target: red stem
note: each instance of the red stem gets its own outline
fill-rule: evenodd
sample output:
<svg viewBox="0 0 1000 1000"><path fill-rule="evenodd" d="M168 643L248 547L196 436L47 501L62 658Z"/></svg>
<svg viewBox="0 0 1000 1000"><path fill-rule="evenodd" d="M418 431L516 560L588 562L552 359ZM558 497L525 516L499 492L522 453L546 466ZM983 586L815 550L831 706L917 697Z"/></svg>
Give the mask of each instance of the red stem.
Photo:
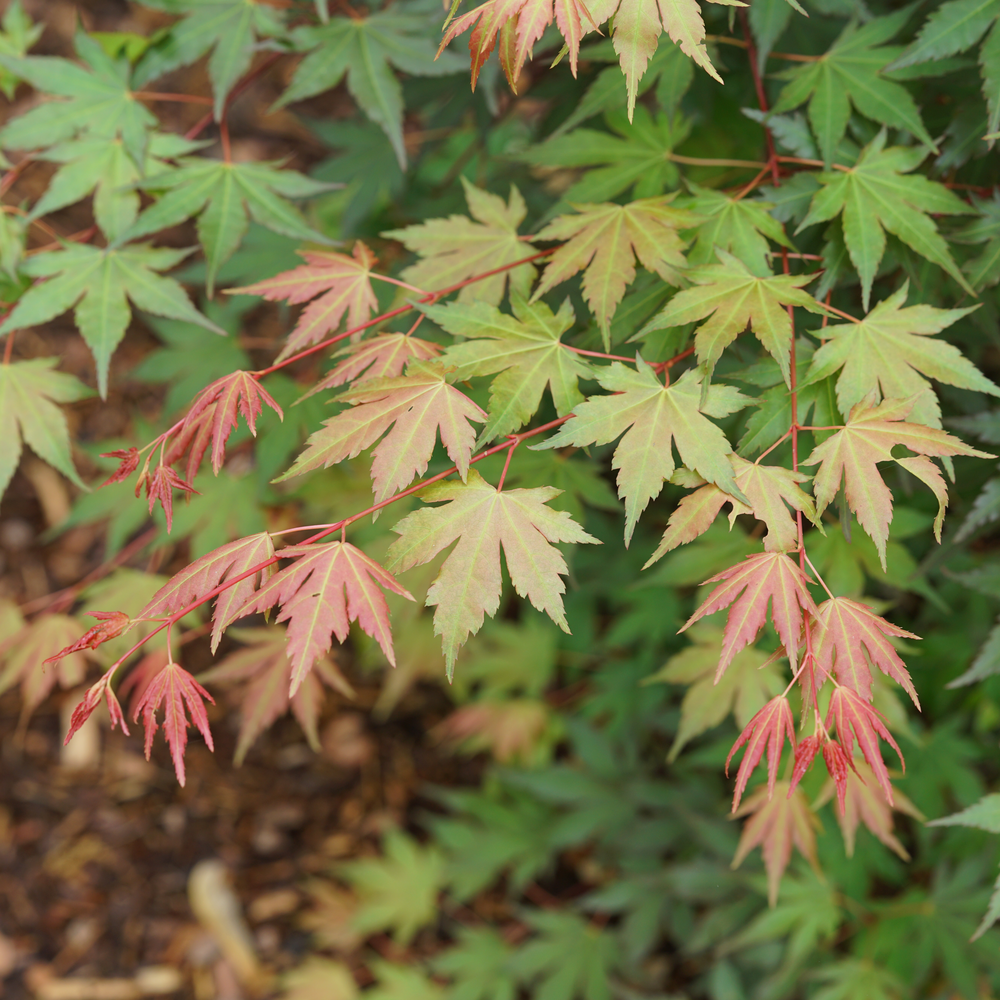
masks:
<svg viewBox="0 0 1000 1000"><path fill-rule="evenodd" d="M762 112L768 112L769 106L758 66L757 53L750 28L747 14L745 8L740 8L738 12L741 26L747 45L747 51L759 106ZM768 155L768 163L771 171L773 183L776 187L780 185L780 179L777 155L772 135L770 129L764 124L765 139Z"/></svg>

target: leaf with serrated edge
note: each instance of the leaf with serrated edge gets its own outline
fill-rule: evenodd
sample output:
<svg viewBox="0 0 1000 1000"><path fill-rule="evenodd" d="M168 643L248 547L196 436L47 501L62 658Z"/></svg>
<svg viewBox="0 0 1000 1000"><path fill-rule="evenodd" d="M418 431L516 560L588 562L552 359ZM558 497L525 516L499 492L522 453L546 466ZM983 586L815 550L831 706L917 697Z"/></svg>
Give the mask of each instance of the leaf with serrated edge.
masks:
<svg viewBox="0 0 1000 1000"><path fill-rule="evenodd" d="M744 826L732 865L735 870L754 847L761 846L767 875L769 902L772 907L776 904L782 876L791 858L793 845L810 863L814 869L818 869L815 832L820 824L801 789L789 794L788 782L782 781L774 785L773 794L766 788L757 789L742 805L736 816L751 816Z"/></svg>
<svg viewBox="0 0 1000 1000"><path fill-rule="evenodd" d="M921 455L939 457L960 455L988 458L996 457L966 445L957 438L941 430L905 421L919 397L905 399L889 399L874 407L866 400L852 408L846 426L815 447L803 464L820 466L814 481L817 513L821 514L833 500L843 481L847 502L859 522L875 543L884 572L886 565L886 546L892 515L892 494L877 471L877 462L897 461L928 482L935 482L926 466L906 459L893 459L892 448L900 444ZM937 490L939 502L948 498Z"/></svg>
<svg viewBox="0 0 1000 1000"><path fill-rule="evenodd" d="M755 640L767 617L769 603L771 620L786 650L794 673L804 620L803 611L814 617L817 612L815 604L807 589L807 578L797 564L783 553L763 553L751 556L704 582L719 584L694 613L680 631L684 631L706 615L732 605L727 620L716 676L720 678L737 653Z"/></svg>
<svg viewBox="0 0 1000 1000"><path fill-rule="evenodd" d="M730 762L737 751L746 743L746 749L738 771L731 812L736 813L751 773L767 752L768 796L773 795L786 735L794 753L795 747L794 723L790 706L785 695L779 695L768 701L747 724L729 752L726 762L727 777Z"/></svg>
<svg viewBox="0 0 1000 1000"><path fill-rule="evenodd" d="M347 639L351 621L357 621L364 632L376 639L390 663L394 662L388 607L380 587L411 600L412 596L382 567L348 542L288 546L281 550L280 558L295 561L279 571L254 594L247 603L233 613L233 620L280 604L281 612L276 620L289 622L287 633L287 654L292 666L290 694L294 695L315 662L330 650L334 634L341 643Z"/></svg>
<svg viewBox="0 0 1000 1000"><path fill-rule="evenodd" d="M278 482L320 467L328 467L355 456L386 435L374 450L371 472L376 503L404 488L427 468L439 430L445 449L465 479L476 435L470 421L485 422L488 414L445 380L445 370L439 362L411 360L406 375L390 379L371 379L343 393L338 399L353 403L352 408L324 422L323 428L310 435L304 451Z"/></svg>
<svg viewBox="0 0 1000 1000"><path fill-rule="evenodd" d="M136 620L153 618L173 614L197 602L225 581L241 576L253 567L273 559L275 552L270 533L265 532L233 541L203 556L172 577L135 616ZM258 576L255 572L219 594L215 604L211 642L212 652L217 649L226 627L239 616L235 613L255 592ZM260 571L261 582L266 581L274 571L272 565Z"/></svg>
<svg viewBox="0 0 1000 1000"><path fill-rule="evenodd" d="M568 574L566 562L554 543L599 543L563 512L552 511L545 504L560 492L550 487L497 491L474 470L470 470L466 484L451 482L435 484L422 491L421 498L428 503L448 502L447 506L415 510L392 528L401 537L389 548L389 565L398 572L427 562L445 548L458 540L427 594L426 605L438 607L434 615L435 633L442 636L448 674L452 674L457 653L470 634L479 632L486 614L495 615L501 598L500 547L516 592L546 614L564 631L568 632L561 595L566 591L560 576Z"/></svg>
<svg viewBox="0 0 1000 1000"><path fill-rule="evenodd" d="M227 290L229 294L259 295L270 301L286 301L292 305L313 300L303 312L276 360L281 360L337 331L343 317L347 317L348 329L366 323L379 306L371 286L371 270L378 260L365 245L359 241L354 244L352 256L331 252L299 251L306 263L294 269L250 285Z"/></svg>
<svg viewBox="0 0 1000 1000"><path fill-rule="evenodd" d="M610 204L573 206L579 214L560 216L542 230L536 239L566 241L553 254L533 295L533 300L584 269L583 293L602 330L606 347L609 341L609 323L628 286L635 279L635 260L669 284L680 285L679 274L685 263L682 251L685 245L677 231L697 224L699 218L688 211L670 206L675 194L639 200L623 206Z"/></svg>
<svg viewBox="0 0 1000 1000"><path fill-rule="evenodd" d="M728 456L733 451L724 433L702 413L717 417L727 416L746 405L749 399L728 386L710 385L706 404L699 409L702 391L700 374L692 368L669 386L663 386L653 369L637 357L636 371L616 361L599 373L600 384L614 396L592 396L575 408L573 418L536 449L609 443L624 434L614 454L612 466L618 470L619 496L626 500L625 540L628 545L642 510L658 495L676 468L671 447L675 443L682 463L742 501L746 500L736 483Z"/></svg>
<svg viewBox="0 0 1000 1000"><path fill-rule="evenodd" d="M323 390L332 388L352 382L356 383L377 378L393 378L401 376L410 359L430 360L440 355L441 349L437 344L404 333L386 333L351 345L334 356L344 358L306 394L304 398Z"/></svg>
<svg viewBox="0 0 1000 1000"><path fill-rule="evenodd" d="M757 277L738 259L724 250L716 249L720 263L693 268L685 274L696 286L677 293L658 314L636 335L641 337L650 332L707 319L698 329L695 336L695 347L698 360L713 368L727 346L748 327L778 363L786 383L789 383L792 325L787 306L799 306L819 315L825 312L824 306L802 290L816 275Z"/></svg>
<svg viewBox="0 0 1000 1000"><path fill-rule="evenodd" d="M489 419L479 438L482 443L517 430L530 420L540 406L543 392L548 387L559 416L564 416L584 399L578 388L578 379L593 377L593 369L583 358L566 348L559 338L573 324L575 316L567 299L556 315L543 303L529 304L513 292L511 298L514 316L510 316L483 302L468 305L457 303L424 309L431 319L449 333L467 339L446 349L442 356L443 364L457 368L451 377L456 381L499 373L491 384Z"/></svg>

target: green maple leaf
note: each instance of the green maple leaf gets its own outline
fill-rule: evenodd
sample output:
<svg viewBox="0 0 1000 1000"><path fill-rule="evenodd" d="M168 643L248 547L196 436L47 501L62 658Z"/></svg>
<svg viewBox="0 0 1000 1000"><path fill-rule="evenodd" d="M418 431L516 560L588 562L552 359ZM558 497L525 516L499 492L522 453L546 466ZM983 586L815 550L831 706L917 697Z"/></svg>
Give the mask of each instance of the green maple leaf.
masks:
<svg viewBox="0 0 1000 1000"><path fill-rule="evenodd" d="M191 322L221 335L223 331L197 311L180 285L172 279L157 273L175 266L189 251L154 248L146 244L101 248L78 244L66 244L61 250L34 255L22 267L28 276L50 280L35 283L22 297L0 328L0 335L16 329L43 324L73 307L76 324L95 358L99 392L106 399L110 357L125 333L131 318L130 303L154 315Z"/></svg>
<svg viewBox="0 0 1000 1000"><path fill-rule="evenodd" d="M188 15L170 28L164 36L147 50L136 69L135 82L139 88L166 73L196 61L211 49L208 70L213 90L215 119L220 120L229 93L236 82L249 68L257 47L258 39L280 35L283 31L283 13L272 6L250 0L150 0L145 5L176 15Z"/></svg>
<svg viewBox="0 0 1000 1000"><path fill-rule="evenodd" d="M139 164L144 159L149 130L157 125L157 118L133 96L129 84L129 67L127 61L111 59L94 39L80 31L75 38L76 51L85 67L58 57L12 57L0 53L0 65L33 86L39 93L54 96L57 100L45 102L7 123L0 134L0 142L7 148L31 149L44 148L70 139L82 132L109 139L119 137L129 155Z"/></svg>
<svg viewBox="0 0 1000 1000"><path fill-rule="evenodd" d="M508 202L469 183L463 175L461 179L471 217L456 215L382 233L383 237L399 240L408 249L418 254L422 259L403 270L401 277L410 284L425 290L436 290L454 285L474 276L531 256L537 249L518 235L518 227L527 215L527 207L517 187L511 184ZM483 301L495 306L499 305L507 288L527 296L537 272L533 265L528 263L466 286L459 291L457 302Z"/></svg>
<svg viewBox="0 0 1000 1000"><path fill-rule="evenodd" d="M899 1000L908 993L904 984L895 974L864 959L845 959L823 967L815 972L816 980L824 984L813 996L813 1000Z"/></svg>
<svg viewBox="0 0 1000 1000"><path fill-rule="evenodd" d="M514 1000L518 995L518 985L509 968L512 951L510 946L498 932L489 927L474 928L464 927L459 929L457 945L438 954L433 960L433 970L450 978L449 1000Z"/></svg>
<svg viewBox="0 0 1000 1000"><path fill-rule="evenodd" d="M599 543L563 512L554 511L545 505L557 492L552 488L496 490L472 468L466 482L443 482L424 489L419 496L427 503L449 502L445 506L416 510L392 528L400 536L389 549L389 565L400 572L427 562L458 540L426 596L426 604L438 606L434 616L435 632L442 636L448 674L452 674L459 647L482 627L485 614L494 615L499 607L501 592L500 550L502 545L508 571L517 593L529 599L535 608L546 613L564 632L569 632L562 600L565 586L559 577L568 573L567 564L554 542Z"/></svg>
<svg viewBox="0 0 1000 1000"><path fill-rule="evenodd" d="M377 977L377 985L365 992L366 1000L445 1000L445 994L441 987L429 978L418 968L411 965L401 965L383 961L372 961L370 967Z"/></svg>
<svg viewBox="0 0 1000 1000"><path fill-rule="evenodd" d="M979 217L950 237L955 242L973 244L986 244L981 254L963 265L963 270L968 276L971 285L977 289L996 285L1000 278L1000 196L995 192L991 200L978 198L974 193L971 197L972 203L979 213Z"/></svg>
<svg viewBox="0 0 1000 1000"><path fill-rule="evenodd" d="M167 191L157 202L141 214L135 224L120 238L133 240L176 225L197 215L197 230L206 258L208 295L212 295L216 276L221 265L231 258L247 232L250 218L276 233L300 240L329 244L331 240L310 227L300 213L287 199L310 197L329 190L329 185L312 180L295 171L275 169L265 164L248 162L236 163L204 158L184 157L175 170L159 174L141 183L142 188Z"/></svg>
<svg viewBox="0 0 1000 1000"><path fill-rule="evenodd" d="M740 259L755 275L768 276L772 274L772 268L768 260L770 240L794 250L781 225L770 213L772 202L741 199L687 182L695 197L685 200L684 206L705 219L697 228L695 242L688 255L689 264L712 264L715 260L715 247L727 251Z"/></svg>
<svg viewBox="0 0 1000 1000"><path fill-rule="evenodd" d="M926 305L903 308L909 290L907 283L889 298L881 302L860 322L827 326L820 332L825 342L815 353L806 380L807 384L830 376L839 371L836 387L839 410L845 417L854 406L873 393L875 399L920 396L910 415L915 421L941 428L940 406L927 378L972 390L1000 396L1000 388L987 378L953 345L931 338L977 308L945 310Z"/></svg>
<svg viewBox="0 0 1000 1000"><path fill-rule="evenodd" d="M1000 0L948 0L930 14L913 42L888 69L892 70L930 61L938 61L974 46L985 34L986 38L980 51L980 60L983 82L983 93L988 105L987 133L995 133L1000 126L1000 26Z"/></svg>
<svg viewBox="0 0 1000 1000"><path fill-rule="evenodd" d="M749 326L758 339L777 362L787 384L790 372L790 346L793 332L787 306L799 306L819 315L826 310L801 287L812 281L815 275L783 275L757 276L738 258L722 250L716 250L720 263L693 268L685 274L696 286L677 293L667 304L635 337L642 337L653 331L708 319L698 329L695 336L695 347L698 360L712 369L728 345Z"/></svg>
<svg viewBox="0 0 1000 1000"><path fill-rule="evenodd" d="M157 133L151 137L142 170L126 149L123 142L103 136L87 135L61 143L40 154L37 158L61 164L42 196L31 211L29 218L36 219L81 200L94 192L93 210L96 222L104 234L111 240L118 239L135 221L139 212L140 198L135 186L140 179L170 169L164 161L190 153L202 145L177 135Z"/></svg>
<svg viewBox="0 0 1000 1000"><path fill-rule="evenodd" d="M44 30L44 24L34 24L25 13L20 0L14 0L8 6L0 23L0 55L15 58L23 56L36 42ZM0 67L0 89L9 101L13 101L18 76L5 67Z"/></svg>
<svg viewBox="0 0 1000 1000"><path fill-rule="evenodd" d="M875 18L861 28L852 21L827 52L817 60L781 74L788 81L772 111L778 114L792 110L809 100L808 115L826 165L831 164L838 145L846 131L852 104L859 113L888 127L906 130L937 153L937 148L925 128L913 98L902 85L880 74L900 53L900 48L882 45L901 29L913 10L908 7L888 16Z"/></svg>
<svg viewBox="0 0 1000 1000"><path fill-rule="evenodd" d="M400 944L407 945L420 928L434 922L437 917L437 896L444 883L444 860L434 847L423 848L405 833L390 829L383 838L383 857L358 860L338 866L338 875L352 887L359 898L359 905L352 922L356 930L365 935L389 929Z"/></svg>
<svg viewBox="0 0 1000 1000"><path fill-rule="evenodd" d="M22 452L22 438L34 452L82 489L86 489L73 466L68 428L64 415L56 404L76 401L90 395L91 391L71 375L55 371L56 357L14 362L0 366L0 497L4 493L17 467Z"/></svg>
<svg viewBox="0 0 1000 1000"><path fill-rule="evenodd" d="M578 379L593 377L592 368L583 358L565 347L559 337L574 324L575 317L568 299L556 315L543 302L529 304L514 292L511 299L514 316L510 316L483 302L468 304L454 303L441 307L426 307L425 312L448 333L470 339L446 349L442 356L443 363L457 367L452 377L457 381L499 373L492 383L490 391L489 419L480 436L480 444L517 430L529 421L540 406L543 392L548 386L559 417L568 413L584 399L578 388Z"/></svg>
<svg viewBox="0 0 1000 1000"><path fill-rule="evenodd" d="M884 130L862 150L855 166L818 174L818 179L823 186L813 197L808 215L799 227L799 231L815 223L828 221L843 213L843 231L849 255L861 279L864 307L868 309L872 284L885 251L885 231L892 233L918 254L942 268L967 292L975 294L953 259L946 243L928 214L973 214L974 210L947 188L920 175L906 176L926 158L927 150L918 148L885 147L886 135Z"/></svg>
<svg viewBox="0 0 1000 1000"><path fill-rule="evenodd" d="M565 201L572 203L590 203L610 201L634 185L635 198L652 197L677 186L680 174L670 158L673 149L687 137L691 127L683 118L672 119L661 113L654 119L644 106L639 106L630 124L623 109L607 113L605 120L611 133L580 128L567 134L555 136L543 143L530 148L521 158L533 166L568 168L593 167L563 195Z"/></svg>
<svg viewBox="0 0 1000 1000"><path fill-rule="evenodd" d="M536 449L609 443L622 435L611 465L618 470L619 495L626 503L625 542L629 543L640 514L659 493L676 468L671 446L675 443L682 463L742 502L749 503L737 485L728 456L732 449L722 431L703 414L721 418L739 410L750 400L729 386L710 385L704 405L699 403L702 395L701 374L692 368L671 385L666 387L647 364L638 357L636 371L616 361L598 376L601 386L617 396L592 396L577 407L572 418L554 435Z"/></svg>
<svg viewBox="0 0 1000 1000"><path fill-rule="evenodd" d="M334 18L324 25L295 29L291 34L297 49L310 52L301 62L288 88L277 103L280 107L336 87L346 74L347 88L365 114L382 128L389 138L401 168L406 166L406 153L402 131L403 91L391 67L419 77L444 75L467 69L467 60L446 50L435 59L435 48L429 36L435 16L426 14L403 14L393 9L372 14L367 17Z"/></svg>

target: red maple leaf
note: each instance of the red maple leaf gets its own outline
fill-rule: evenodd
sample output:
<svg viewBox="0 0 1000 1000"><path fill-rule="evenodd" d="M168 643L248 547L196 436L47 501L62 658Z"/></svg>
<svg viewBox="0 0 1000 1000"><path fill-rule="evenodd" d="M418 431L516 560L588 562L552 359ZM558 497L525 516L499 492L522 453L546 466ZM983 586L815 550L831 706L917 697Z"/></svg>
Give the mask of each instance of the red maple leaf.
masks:
<svg viewBox="0 0 1000 1000"><path fill-rule="evenodd" d="M145 736L145 756L149 760L154 735L158 727L155 715L162 703L164 707L163 728L170 750L179 783L183 786L186 780L184 761L188 723L185 706L194 724L201 733L210 750L215 751L203 698L214 704L214 699L188 672L174 662L169 662L149 683L133 714L134 722L142 713Z"/></svg>
<svg viewBox="0 0 1000 1000"><path fill-rule="evenodd" d="M834 782L842 812L847 786L847 770L856 770L853 759L847 755L840 744L821 735L815 735L800 741L796 748L794 765L789 794L796 788L820 750L830 776Z"/></svg>
<svg viewBox="0 0 1000 1000"><path fill-rule="evenodd" d="M100 486L102 487L125 480L137 469L139 461L139 452L137 448L133 447L126 449L120 449L101 454L100 457L116 458L120 461L119 468Z"/></svg>
<svg viewBox="0 0 1000 1000"><path fill-rule="evenodd" d="M132 619L123 612L86 612L90 616L99 619L98 624L90 628L77 640L43 661L45 663L57 662L65 656L86 649L94 649L103 643L120 635L132 624Z"/></svg>
<svg viewBox="0 0 1000 1000"><path fill-rule="evenodd" d="M822 745L822 736L814 735L799 741L795 747L793 771L790 784L789 795L794 790L811 766Z"/></svg>
<svg viewBox="0 0 1000 1000"><path fill-rule="evenodd" d="M189 479L193 477L191 462L197 468L206 449L209 435L211 440L213 471L217 476L225 456L225 445L232 431L237 426L238 414L242 414L252 434L256 437L256 419L262 412L265 403L283 419L283 410L252 374L239 370L217 380L204 389L187 414L179 434L182 439L187 429L194 430L187 474Z"/></svg>
<svg viewBox="0 0 1000 1000"><path fill-rule="evenodd" d="M245 287L229 289L229 294L255 294L271 301L284 300L294 305L316 298L302 313L277 360L282 360L302 348L319 341L329 332L335 330L346 312L350 328L366 322L377 308L378 302L371 288L370 273L378 258L359 240L353 247L353 256L333 252L299 251L306 264Z"/></svg>
<svg viewBox="0 0 1000 1000"><path fill-rule="evenodd" d="M341 642L346 641L351 621L357 621L365 633L376 639L391 664L395 666L388 607L380 587L413 601L412 595L381 566L350 543L335 543L288 546L281 551L280 558L294 558L294 562L276 574L241 608L234 613L233 619L281 605L277 622L288 621L287 650L292 669L290 693L294 694L316 660L328 652L332 644L331 633Z"/></svg>
<svg viewBox="0 0 1000 1000"><path fill-rule="evenodd" d="M813 647L817 687L822 685L829 673L835 673L839 684L849 687L868 700L872 699L872 682L870 664L874 664L903 687L919 710L919 701L908 672L887 636L916 639L920 637L887 621L874 613L868 606L844 597L836 597L823 602L818 609Z"/></svg>
<svg viewBox="0 0 1000 1000"><path fill-rule="evenodd" d="M801 790L792 791L783 780L774 788L779 794L772 796L762 787L751 795L736 815L743 816L752 814L744 827L732 865L735 870L754 847L761 845L767 874L770 906L775 906L781 877L790 860L793 846L810 862L814 869L818 869L815 835L818 821Z"/></svg>
<svg viewBox="0 0 1000 1000"><path fill-rule="evenodd" d="M878 744L879 736L891 745L899 758L905 772L905 762L898 746L884 724L881 714L852 689L839 684L832 693L826 725L829 730L835 721L837 732L848 759L852 757L855 738L864 757L881 786L890 805L894 802L887 769L881 756Z"/></svg>
<svg viewBox="0 0 1000 1000"><path fill-rule="evenodd" d="M83 700L77 705L72 714L69 729L64 741L64 745L68 744L71 739L87 720L100 703L102 697L106 698L112 729L117 725L121 726L122 732L129 736L129 731L117 697L110 687L110 680L114 670L108 672L88 690Z"/></svg>
<svg viewBox="0 0 1000 1000"><path fill-rule="evenodd" d="M682 632L705 616L730 605L716 677L718 681L739 651L754 641L766 619L769 605L771 620L785 648L794 672L803 623L803 610L815 617L817 608L807 589L807 579L795 562L784 554L767 552L748 556L744 562L729 568L704 582L719 584L683 627Z"/></svg>
<svg viewBox="0 0 1000 1000"><path fill-rule="evenodd" d="M149 501L149 513L151 514L156 501L159 500L163 508L166 519L168 534L172 528L173 504L173 489L177 488L191 494L199 493L190 483L180 478L169 465L162 464L157 466L152 474L144 473L136 484L135 495L138 496L141 489L145 484L146 495Z"/></svg>
<svg viewBox="0 0 1000 1000"><path fill-rule="evenodd" d="M727 758L725 768L727 777L730 760L745 742L747 747L738 771L732 811L736 812L750 775L766 751L768 762L768 796L773 794L786 734L795 750L794 722L790 706L783 694L772 699L754 715L734 744Z"/></svg>

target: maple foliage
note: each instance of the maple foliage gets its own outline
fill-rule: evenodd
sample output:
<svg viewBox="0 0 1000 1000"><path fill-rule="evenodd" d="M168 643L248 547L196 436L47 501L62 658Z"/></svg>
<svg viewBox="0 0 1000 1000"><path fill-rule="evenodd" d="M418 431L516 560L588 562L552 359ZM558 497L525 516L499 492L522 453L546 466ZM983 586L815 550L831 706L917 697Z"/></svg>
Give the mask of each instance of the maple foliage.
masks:
<svg viewBox="0 0 1000 1000"><path fill-rule="evenodd" d="M409 359L430 360L440 355L441 349L437 344L408 334L388 333L352 344L340 351L337 356L344 357L335 367L310 390L311 394L350 383L355 383L377 378L394 378L402 375Z"/></svg>
<svg viewBox="0 0 1000 1000"><path fill-rule="evenodd" d="M768 772L768 795L773 796L786 735L795 750L794 720L787 698L782 694L770 700L749 722L732 747L726 762L727 776L730 761L739 748L746 744L746 750L737 775L732 811L736 813L751 773L766 752Z"/></svg>

